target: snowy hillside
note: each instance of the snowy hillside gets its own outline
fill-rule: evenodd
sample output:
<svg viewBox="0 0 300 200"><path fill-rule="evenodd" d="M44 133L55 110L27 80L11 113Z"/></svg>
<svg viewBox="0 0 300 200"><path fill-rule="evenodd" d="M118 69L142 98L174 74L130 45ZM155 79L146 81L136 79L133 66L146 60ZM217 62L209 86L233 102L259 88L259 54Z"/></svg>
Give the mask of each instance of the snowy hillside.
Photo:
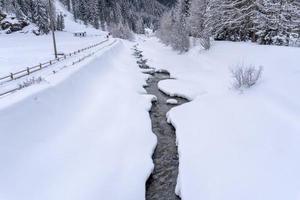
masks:
<svg viewBox="0 0 300 200"><path fill-rule="evenodd" d="M51 34L38 36L32 33L32 30L36 29L35 25L31 24L20 32L18 32L11 34L0 34L0 43L6 48L0 48L0 77L16 71L42 63L54 58L53 45ZM67 54L74 51L97 43L106 39L107 33L94 28L90 25L86 26L79 19L76 23L72 14L68 12L65 8L59 1L55 1L56 13L62 13L65 17L65 31L56 31L56 37L58 52ZM75 37L72 35L76 32L87 32L87 37Z"/></svg>
<svg viewBox="0 0 300 200"><path fill-rule="evenodd" d="M101 31L94 28L90 24L86 25L80 20L78 20L75 22L73 14L71 14L59 0L55 0L55 5L56 13L62 13L62 14L64 17L65 23L65 27L64 32L68 32L72 33L77 32L82 32L86 31L89 35L96 35L101 33Z"/></svg>

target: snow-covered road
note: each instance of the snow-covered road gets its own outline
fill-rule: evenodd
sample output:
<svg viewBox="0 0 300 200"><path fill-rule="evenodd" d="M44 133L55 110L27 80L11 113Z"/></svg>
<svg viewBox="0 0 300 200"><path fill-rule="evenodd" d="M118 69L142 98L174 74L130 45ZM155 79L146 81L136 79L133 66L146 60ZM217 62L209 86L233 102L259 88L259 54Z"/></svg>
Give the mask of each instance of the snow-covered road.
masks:
<svg viewBox="0 0 300 200"><path fill-rule="evenodd" d="M156 139L151 130L151 124L148 112L151 106L150 99L140 94L146 91L141 87L145 82L145 78L139 71L131 54L130 44L120 41L111 48L99 54L93 59L58 82L53 83L51 78L47 86L34 86L43 88L22 100L13 100L20 94L14 94L7 98L16 103L0 108L0 200L97 200L101 199L110 200L140 200L145 198L145 183L153 167L151 156L156 143Z"/></svg>

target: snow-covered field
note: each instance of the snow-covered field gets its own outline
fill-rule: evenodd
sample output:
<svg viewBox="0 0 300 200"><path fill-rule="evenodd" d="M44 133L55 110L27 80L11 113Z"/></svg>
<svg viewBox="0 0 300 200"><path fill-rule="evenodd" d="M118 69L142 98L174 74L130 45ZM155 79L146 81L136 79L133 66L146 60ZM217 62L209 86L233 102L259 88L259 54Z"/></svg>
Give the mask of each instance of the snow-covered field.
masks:
<svg viewBox="0 0 300 200"><path fill-rule="evenodd" d="M0 42L1 46L0 51L0 77L4 76L10 73L25 69L25 68L34 66L40 63L48 62L50 59L54 59L54 54L52 36L51 34L39 36L36 36L30 31L34 28L32 24L30 26L25 28L22 32L29 32L27 33L16 33L10 34L0 33ZM89 46L100 42L106 39L107 33L92 28L79 23L74 22L73 17L58 1L55 1L56 5L57 13L63 13L65 16L65 23L66 29L62 32L56 32L56 37L58 53L69 53ZM74 37L72 34L76 32L87 32L87 37Z"/></svg>
<svg viewBox="0 0 300 200"><path fill-rule="evenodd" d="M261 46L249 43L214 42L211 50L205 51L195 48L188 53L180 55L158 42L157 38L147 38L140 46L151 67L167 69L176 80L167 80L159 83L160 90L170 94L187 97L191 102L170 111L168 115L169 121L176 127L176 131L180 155L180 174L177 192L186 200L280 200L284 199L299 200L300 196L300 97L299 89L300 81L300 49L296 48L269 46ZM247 90L242 93L232 89L230 68L234 67L240 63L264 67L262 78L256 86Z"/></svg>
<svg viewBox="0 0 300 200"><path fill-rule="evenodd" d="M4 76L12 72L25 69L27 67L31 67L48 61L54 58L54 53L52 39L51 35L41 36L35 36L32 34L24 34L16 33L10 35L4 34L0 35L0 43L6 48L0 48L0 76ZM56 32L57 40L57 48L60 53L70 53L77 50L100 42L106 39L103 32L98 32L103 36L92 36L84 38L73 37L72 33L68 32Z"/></svg>
<svg viewBox="0 0 300 200"><path fill-rule="evenodd" d="M140 200L145 198L145 182L151 172L153 166L151 157L155 145L156 139L151 130L150 118L148 112L151 105L151 98L144 95L145 91L142 87L145 82L145 78L138 69L130 48L132 44L120 41L112 47L102 51L92 58L82 63L76 70L68 68L64 70L47 80L47 84L36 85L0 100L1 104L13 101L19 96L32 90L42 89L28 97L11 105L0 109L0 200L7 200L64 200L69 199L76 200L97 199L114 200L120 199Z"/></svg>

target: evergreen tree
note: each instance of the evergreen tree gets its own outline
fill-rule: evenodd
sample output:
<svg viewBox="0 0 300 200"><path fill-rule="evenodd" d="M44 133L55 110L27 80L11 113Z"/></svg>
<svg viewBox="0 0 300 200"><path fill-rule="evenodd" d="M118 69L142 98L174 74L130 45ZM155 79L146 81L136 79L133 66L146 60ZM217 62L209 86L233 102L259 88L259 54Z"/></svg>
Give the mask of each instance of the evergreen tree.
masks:
<svg viewBox="0 0 300 200"><path fill-rule="evenodd" d="M61 12L58 16L57 14L56 26L56 30L61 31L63 31L65 27L64 18L64 17Z"/></svg>
<svg viewBox="0 0 300 200"><path fill-rule="evenodd" d="M190 46L189 37L189 31L187 28L187 15L188 17L186 10L186 2L187 1L183 0L178 2L174 8L167 14L163 16L161 23L160 32L158 35L162 41L168 45L172 46L175 50L182 52L188 51Z"/></svg>
<svg viewBox="0 0 300 200"><path fill-rule="evenodd" d="M176 14L171 17L173 30L172 34L177 35L182 38L183 32L176 32L176 30L185 30L192 36L200 39L203 46L207 49L210 45L210 37L219 40L242 41L251 41L263 44L290 45L300 38L300 4L299 0L192 0L191 2L184 0L180 0L175 8ZM163 16L159 36L166 44L172 44L176 39L167 39L162 34L171 34L168 30L164 30L165 28L169 29L170 20ZM179 26L185 27L183 29ZM170 15L165 15L169 17Z"/></svg>
<svg viewBox="0 0 300 200"><path fill-rule="evenodd" d="M48 34L50 31L50 27L49 16L47 11L46 4L41 0L36 0L35 3L35 8L33 17L35 22L39 29L39 32L43 34Z"/></svg>

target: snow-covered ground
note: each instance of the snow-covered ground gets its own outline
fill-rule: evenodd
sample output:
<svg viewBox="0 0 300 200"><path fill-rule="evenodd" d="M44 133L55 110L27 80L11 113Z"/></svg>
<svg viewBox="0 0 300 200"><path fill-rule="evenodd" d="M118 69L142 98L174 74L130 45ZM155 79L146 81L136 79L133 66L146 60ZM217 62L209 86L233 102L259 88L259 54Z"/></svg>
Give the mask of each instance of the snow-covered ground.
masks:
<svg viewBox="0 0 300 200"><path fill-rule="evenodd" d="M300 49L296 48L269 46L261 46L249 43L214 42L211 50L205 51L195 48L186 54L179 54L164 46L155 38L146 38L146 42L141 39L140 46L151 67L167 69L176 80L166 80L159 83L160 90L170 94L187 97L191 102L175 108L168 113L168 119L176 128L180 157L180 173L177 192L186 200L280 200L284 199L299 200L300 196L300 97L299 89L300 81ZM248 65L263 66L264 70L261 81L251 89L246 90L242 93L232 89L230 68L242 63Z"/></svg>
<svg viewBox="0 0 300 200"><path fill-rule="evenodd" d="M108 43L81 54L37 75L43 78L42 82L29 87L0 99L0 200L91 200L95 199L116 200L140 200L145 198L145 183L153 167L151 158L156 139L151 130L149 111L153 97L145 94L144 86L146 77L139 70L131 51L132 43L110 39ZM261 46L249 43L214 42L210 51L204 51L196 47L186 54L179 54L164 46L154 37L140 37L140 46L151 67L168 70L175 79L162 81L158 84L160 89L171 96L182 96L188 98L191 102L175 108L168 113L168 119L176 128L180 157L180 174L178 180L178 193L186 200L300 200L300 95L299 91L300 79L300 48ZM24 31L29 33L0 34L0 77L49 60L53 58L52 36L36 36L28 32L35 27L29 26ZM69 13L56 0L56 10L66 15L66 31L56 33L59 52L68 53L94 44L106 39L106 33L73 21L73 16ZM241 93L232 89L230 69L241 63L245 65L264 66L262 78L256 86ZM95 51L97 53L74 66L65 68L78 58ZM73 37L73 33L87 31L88 37L84 38ZM1 85L2 89L12 85ZM167 103L177 103L170 99Z"/></svg>
<svg viewBox="0 0 300 200"><path fill-rule="evenodd" d="M54 58L54 53L52 39L51 35L37 36L32 35L34 34L27 34L16 33L8 35L6 34L0 35L0 43L6 48L0 48L0 77L16 71L25 69L27 67L31 67L48 61ZM77 50L100 42L106 39L103 32L102 35L104 36L94 36L83 38L73 37L72 33L66 32L56 32L57 40L57 48L60 53L70 53Z"/></svg>
<svg viewBox="0 0 300 200"><path fill-rule="evenodd" d="M152 155L156 142L156 138L152 132L149 112L153 97L148 95L142 86L146 84L146 76L141 73L132 54L131 48L134 44L116 39L109 39L109 41L89 50L79 53L68 59L30 76L1 85L0 91L17 85L28 79L41 77L42 81L19 91L0 98L0 200L96 200L100 199L111 200L140 200L145 198L145 183L153 168ZM0 34L0 77L19 70L53 59L52 35L36 36L30 33L30 29L35 28L31 25L22 31L27 33ZM66 30L62 32L56 32L58 51L68 53L91 45L106 40L106 33L74 22L71 15L56 1L56 9L66 15ZM84 38L73 37L73 32L87 32L88 37ZM93 55L74 65L72 63L92 53Z"/></svg>
<svg viewBox="0 0 300 200"><path fill-rule="evenodd" d="M145 183L153 167L151 156L155 145L156 139L151 130L150 118L148 112L151 105L151 98L144 95L145 91L142 87L145 83L145 76L140 73L134 59L130 48L132 44L120 41L109 48L97 53L94 57L83 62L76 69L68 68L49 78L45 83L26 89L0 100L1 105L12 102L21 95L32 90L39 91L22 100L0 109L0 200L64 200L69 199L76 200L97 199L114 200L121 199L140 200L145 198Z"/></svg>
<svg viewBox="0 0 300 200"><path fill-rule="evenodd" d="M11 34L0 33L0 42L1 46L0 51L0 77L4 76L12 72L14 72L46 62L54 58L54 54L52 36L51 34L46 35L36 36L31 32L35 27L31 24L23 30L23 31ZM57 49L59 53L70 53L79 49L81 49L100 42L106 39L107 33L79 23L81 21L75 22L72 15L57 1L55 1L57 13L63 13L65 16L65 23L66 29L62 32L56 32ZM73 32L87 32L87 37L74 37Z"/></svg>

